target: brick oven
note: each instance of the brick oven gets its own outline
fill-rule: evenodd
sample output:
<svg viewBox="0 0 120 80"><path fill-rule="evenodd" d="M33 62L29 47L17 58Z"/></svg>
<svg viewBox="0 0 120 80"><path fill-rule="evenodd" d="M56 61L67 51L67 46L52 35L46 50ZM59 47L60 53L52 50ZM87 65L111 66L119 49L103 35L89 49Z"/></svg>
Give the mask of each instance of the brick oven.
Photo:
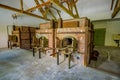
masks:
<svg viewBox="0 0 120 80"><path fill-rule="evenodd" d="M52 24L55 24L51 21L52 22L44 23L40 24L40 29L37 29L36 32L36 37L38 38L45 37L48 41L48 46L47 47L52 49L48 52L53 53L54 44L52 43L54 42L53 35L54 35L53 32L53 28L51 27L55 26ZM44 43L46 43L45 41ZM55 52L55 51L54 50L54 52Z"/></svg>
<svg viewBox="0 0 120 80"><path fill-rule="evenodd" d="M53 48L50 53L51 54L55 54L56 52L56 48L63 48L67 46L71 46L73 50L74 51L78 52L78 54L80 57L80 59L78 59L79 64L83 64L81 65L87 66L89 63L89 59L91 51L92 53L93 45L93 26L89 19L85 17L85 18L76 19L66 20L58 19L58 21L51 20L53 21L46 23L44 23L40 24L40 29L38 30L36 30L36 36L40 37L41 36L45 36L48 40L48 45L49 43L48 47L51 48Z"/></svg>

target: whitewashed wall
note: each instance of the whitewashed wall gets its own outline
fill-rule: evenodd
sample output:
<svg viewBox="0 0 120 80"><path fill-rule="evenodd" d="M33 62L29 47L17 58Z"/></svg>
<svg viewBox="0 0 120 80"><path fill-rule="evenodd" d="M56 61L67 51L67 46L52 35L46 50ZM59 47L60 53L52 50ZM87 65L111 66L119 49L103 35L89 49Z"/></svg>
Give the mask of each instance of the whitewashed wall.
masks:
<svg viewBox="0 0 120 80"><path fill-rule="evenodd" d="M8 38L7 31L7 27L8 25L13 25L13 20L11 16L11 15L15 13L15 12L10 11L6 10L4 10L0 8L0 48L8 47L7 46L7 42ZM42 19L33 18L33 17L26 16L24 17L20 17L16 20L14 20L14 24L16 25L23 26L27 26L38 27L40 23L40 22L44 22L40 20ZM8 26L10 27L12 26Z"/></svg>
<svg viewBox="0 0 120 80"><path fill-rule="evenodd" d="M100 28L106 28L105 42L105 46L117 46L117 45L114 41L112 37L113 34L120 34L120 21L103 21L101 22L93 22L94 26L95 29Z"/></svg>

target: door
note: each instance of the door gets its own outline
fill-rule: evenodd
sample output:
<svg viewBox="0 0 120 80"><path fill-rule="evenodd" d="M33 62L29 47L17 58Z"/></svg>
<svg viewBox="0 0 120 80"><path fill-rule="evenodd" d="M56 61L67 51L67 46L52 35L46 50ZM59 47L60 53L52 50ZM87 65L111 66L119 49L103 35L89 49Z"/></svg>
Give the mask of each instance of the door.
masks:
<svg viewBox="0 0 120 80"><path fill-rule="evenodd" d="M104 28L100 29L95 29L94 32L94 42L95 46L104 46L105 42L105 37L106 29Z"/></svg>

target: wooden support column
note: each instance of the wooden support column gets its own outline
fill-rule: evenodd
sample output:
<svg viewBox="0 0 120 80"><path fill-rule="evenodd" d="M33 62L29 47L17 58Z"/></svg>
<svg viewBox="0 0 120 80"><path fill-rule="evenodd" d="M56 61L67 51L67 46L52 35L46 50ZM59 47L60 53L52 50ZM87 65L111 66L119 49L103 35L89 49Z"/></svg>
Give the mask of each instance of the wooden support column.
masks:
<svg viewBox="0 0 120 80"><path fill-rule="evenodd" d="M40 47L39 52L39 58L41 58L42 47L41 49Z"/></svg>
<svg viewBox="0 0 120 80"><path fill-rule="evenodd" d="M52 18L51 22L50 22L53 29L53 33L52 36L53 44L52 42L53 48L52 46L53 50L51 55L54 56L55 56L56 53L55 48L56 44L55 43L56 35L56 31L55 26L56 28L55 23L55 22Z"/></svg>
<svg viewBox="0 0 120 80"><path fill-rule="evenodd" d="M58 28L62 28L63 27L63 23L62 18L59 18L58 21Z"/></svg>
<svg viewBox="0 0 120 80"><path fill-rule="evenodd" d="M60 51L58 51L57 54L57 65L59 65L59 55Z"/></svg>
<svg viewBox="0 0 120 80"><path fill-rule="evenodd" d="M55 27L56 29L55 22L56 21L52 20L53 26L53 52L54 56L53 54L54 57L56 52L55 51L55 47L56 43L55 45L56 33L56 31Z"/></svg>
<svg viewBox="0 0 120 80"><path fill-rule="evenodd" d="M35 55L35 48L33 46L33 58Z"/></svg>
<svg viewBox="0 0 120 80"><path fill-rule="evenodd" d="M73 53L71 53L69 54L68 55L68 66L69 70L71 66L70 61L71 63L71 55Z"/></svg>

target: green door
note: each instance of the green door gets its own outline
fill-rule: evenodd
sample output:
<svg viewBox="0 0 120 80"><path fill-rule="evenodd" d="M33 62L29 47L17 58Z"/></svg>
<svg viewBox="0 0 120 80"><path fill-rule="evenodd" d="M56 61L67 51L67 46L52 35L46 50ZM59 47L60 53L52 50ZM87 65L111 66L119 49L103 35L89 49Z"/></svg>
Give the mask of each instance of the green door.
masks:
<svg viewBox="0 0 120 80"><path fill-rule="evenodd" d="M94 32L94 42L95 46L104 46L105 41L105 37L106 29L104 28L100 29L95 29Z"/></svg>

